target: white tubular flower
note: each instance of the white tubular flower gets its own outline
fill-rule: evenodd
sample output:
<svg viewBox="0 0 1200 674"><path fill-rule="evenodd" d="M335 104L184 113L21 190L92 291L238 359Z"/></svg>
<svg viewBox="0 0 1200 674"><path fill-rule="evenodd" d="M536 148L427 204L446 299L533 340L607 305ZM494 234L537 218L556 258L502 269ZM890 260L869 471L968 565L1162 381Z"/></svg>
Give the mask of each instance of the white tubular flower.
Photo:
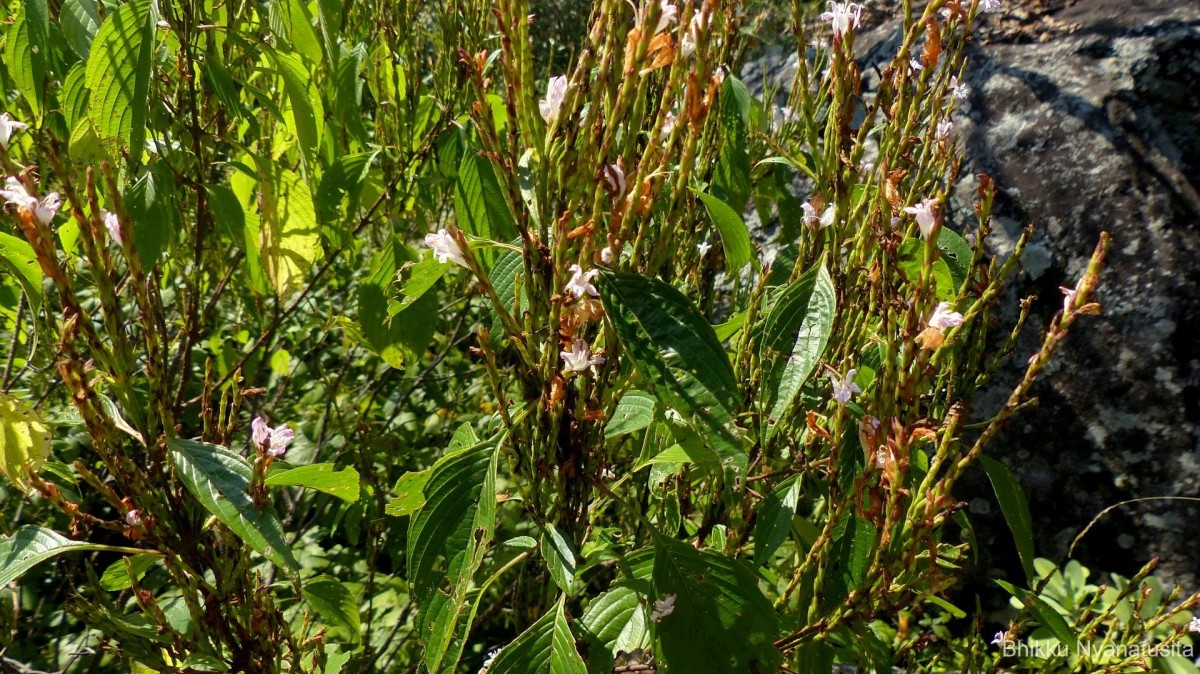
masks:
<svg viewBox="0 0 1200 674"><path fill-rule="evenodd" d="M285 426L272 429L261 417L255 417L251 424L252 428L252 442L268 456L275 457L282 456L286 452L287 446L294 440L294 431Z"/></svg>
<svg viewBox="0 0 1200 674"><path fill-rule="evenodd" d="M910 61L910 68L914 74L921 72L925 68L918 58L911 58Z"/></svg>
<svg viewBox="0 0 1200 674"><path fill-rule="evenodd" d="M578 299L588 295L592 297L598 297L599 293L591 281L599 272L595 269L583 272L581 267L577 264L572 264L570 268L572 275L563 290Z"/></svg>
<svg viewBox="0 0 1200 674"><path fill-rule="evenodd" d="M661 621L664 618L671 615L674 610L676 595L672 594L661 600L655 600L651 614L651 620L656 623Z"/></svg>
<svg viewBox="0 0 1200 674"><path fill-rule="evenodd" d="M2 198L9 204L17 206L18 210L28 213L32 213L36 210L38 203L37 198L30 195L22 183L16 177L8 177L6 180L6 186L0 190L0 198Z"/></svg>
<svg viewBox="0 0 1200 674"><path fill-rule="evenodd" d="M676 5L670 3L666 0L660 0L661 13L655 31L656 34L662 32L678 20L678 9Z"/></svg>
<svg viewBox="0 0 1200 674"><path fill-rule="evenodd" d="M957 76L952 76L949 83L949 89L952 96L959 101L964 101L970 96L970 86L965 83L960 83Z"/></svg>
<svg viewBox="0 0 1200 674"><path fill-rule="evenodd" d="M589 346L586 341L578 339L573 341L570 350L560 352L564 365L564 373L569 375L582 373L594 366L605 363L605 358L593 355Z"/></svg>
<svg viewBox="0 0 1200 674"><path fill-rule="evenodd" d="M1006 641L1004 632L996 632L993 639L990 643L993 645L1003 646Z"/></svg>
<svg viewBox="0 0 1200 674"><path fill-rule="evenodd" d="M15 120L11 119L7 113L0 113L0 147L7 149L10 140L14 132L18 130L23 130L28 128L26 124Z"/></svg>
<svg viewBox="0 0 1200 674"><path fill-rule="evenodd" d="M607 246L601 250L600 255L601 260L603 264L607 265L611 265L614 261L615 257L613 250L610 246Z"/></svg>
<svg viewBox="0 0 1200 674"><path fill-rule="evenodd" d="M61 197L56 193L50 193L40 201L28 192L22 183L16 177L8 177L6 181L6 187L0 190L0 198L5 199L7 203L17 206L18 210L30 217L35 217L43 224L49 224L61 206Z"/></svg>
<svg viewBox="0 0 1200 674"><path fill-rule="evenodd" d="M822 213L819 219L819 226L822 230L835 222L836 212L835 206L831 205Z"/></svg>
<svg viewBox="0 0 1200 674"><path fill-rule="evenodd" d="M426 235L424 239L425 245L431 248L436 259L442 263L453 262L465 268L469 268L462 250L451 233L447 229L443 228L437 232Z"/></svg>
<svg viewBox="0 0 1200 674"><path fill-rule="evenodd" d="M828 4L829 10L820 15L821 20L828 21L831 25L835 38L839 38L852 29L857 29L860 25L861 20L862 6L852 2L838 2L830 1Z"/></svg>
<svg viewBox="0 0 1200 674"><path fill-rule="evenodd" d="M130 509L125 516L125 521L128 526L132 527L136 527L142 524L142 518L139 510L135 509Z"/></svg>
<svg viewBox="0 0 1200 674"><path fill-rule="evenodd" d="M833 390L833 397L839 404L844 405L848 402L853 395L862 392L861 388L853 381L857 373L857 369L849 369L844 378L835 371L827 373L827 376L830 380Z"/></svg>
<svg viewBox="0 0 1200 674"><path fill-rule="evenodd" d="M550 79L547 86L546 98L539 100L539 111L544 120L551 125L557 118L564 99L568 86L568 82L566 76L557 76Z"/></svg>
<svg viewBox="0 0 1200 674"><path fill-rule="evenodd" d="M706 240L696 245L701 259L705 258L712 247L712 244Z"/></svg>
<svg viewBox="0 0 1200 674"><path fill-rule="evenodd" d="M52 192L45 197L39 202L34 210L37 218L42 224L47 225L51 223L55 215L61 206L61 199L57 192Z"/></svg>
<svg viewBox="0 0 1200 674"><path fill-rule="evenodd" d="M1200 633L1200 617L1192 617L1189 622L1187 626L1187 631L1195 633Z"/></svg>
<svg viewBox="0 0 1200 674"><path fill-rule="evenodd" d="M123 246L123 238L120 223L115 213L107 211L103 211L103 223L111 239L119 246Z"/></svg>
<svg viewBox="0 0 1200 674"><path fill-rule="evenodd" d="M961 313L954 311L952 305L948 302L940 302L933 313L928 320L928 326L942 331L948 330L962 325L964 316Z"/></svg>
<svg viewBox="0 0 1200 674"><path fill-rule="evenodd" d="M819 224L821 217L817 215L815 207L811 203L810 201L805 201L801 206L804 213L803 220L805 224L812 226Z"/></svg>
<svg viewBox="0 0 1200 674"><path fill-rule="evenodd" d="M485 674L492 665L495 659L500 652L500 649L493 649L487 653L487 656L478 674Z"/></svg>
<svg viewBox="0 0 1200 674"><path fill-rule="evenodd" d="M699 8L693 14L688 30L682 38L680 48L680 52L684 58L691 57L695 51L702 32L708 30L708 21L702 17L702 13Z"/></svg>
<svg viewBox="0 0 1200 674"><path fill-rule="evenodd" d="M667 141L673 132L676 122L676 118L674 114L669 111L666 115L665 121L660 131L660 140Z"/></svg>
<svg viewBox="0 0 1200 674"><path fill-rule="evenodd" d="M980 0L980 8L986 12L990 12L998 10L1002 4L1002 0Z"/></svg>
<svg viewBox="0 0 1200 674"><path fill-rule="evenodd" d="M937 140L949 140L953 132L954 128L953 121L949 118L944 118L936 125L935 136Z"/></svg>
<svg viewBox="0 0 1200 674"><path fill-rule="evenodd" d="M626 189L626 178L625 173L618 164L611 164L603 167L602 174L605 186L608 192L613 195L618 197L624 194Z"/></svg>
<svg viewBox="0 0 1200 674"><path fill-rule="evenodd" d="M914 206L906 207L903 211L914 216L917 222L923 237L927 239L931 236L937 222L937 201L934 199L926 198Z"/></svg>
<svg viewBox="0 0 1200 674"><path fill-rule="evenodd" d="M1074 288L1060 287L1060 291L1064 294L1063 307L1064 316L1072 313L1077 293L1077 289Z"/></svg>

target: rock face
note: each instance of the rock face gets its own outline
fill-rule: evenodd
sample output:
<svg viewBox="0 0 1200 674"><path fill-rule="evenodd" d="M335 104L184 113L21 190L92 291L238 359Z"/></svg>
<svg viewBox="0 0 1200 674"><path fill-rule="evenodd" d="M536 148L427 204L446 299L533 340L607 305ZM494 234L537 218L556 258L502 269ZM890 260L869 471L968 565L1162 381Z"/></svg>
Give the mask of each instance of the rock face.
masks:
<svg viewBox="0 0 1200 674"><path fill-rule="evenodd" d="M1040 296L1038 321L1032 321L1022 353L1033 352L1035 335L1061 303L1058 286L1074 286L1101 231L1109 231L1114 239L1098 297L1105 315L1082 320L1035 391L1042 404L1021 417L993 450L1020 475L1029 498L1042 555L1062 560L1074 536L1105 507L1126 499L1167 495L1198 496L1200 470L1200 137L1200 3L1183 0L1133 3L1092 0L1048 11L1039 41L1022 43L1025 30L972 47L968 79L974 90L963 137L969 164L963 174L988 173L999 185L996 248L1004 253L1025 223L1035 222L1040 233L1022 261L1026 274L1016 283L1016 292ZM1088 566L1128 573L1155 554L1162 558L1161 574L1195 589L1200 568L1200 503L1152 501L1135 504L1107 516L1083 541L1076 555ZM966 215L975 180L967 178L956 190L955 208Z"/></svg>
<svg viewBox="0 0 1200 674"><path fill-rule="evenodd" d="M1059 286L1074 286L1102 230L1112 233L1113 243L1098 295L1105 315L1082 318L1035 390L1041 405L1019 417L991 450L1018 474L1029 498L1040 555L1062 561L1073 538L1104 508L1126 499L1157 496L1200 496L1200 139L1200 4L1194 0L1006 1L1000 11L983 19L965 78L973 91L955 123L968 158L948 213L952 222L969 222L977 172L993 176L999 189L991 247L998 254L1008 253L1025 223L1035 223L1038 233L1022 259L1023 273L1015 282L1008 309L1010 325L1018 297L1035 293L1039 298L1019 353L1020 362L1036 349L1037 333L1061 305ZM1126 506L1106 516L1082 542L1074 555L1087 566L1128 575L1152 556L1161 556L1160 575L1195 589L1200 579L1200 502L1150 501ZM972 510L986 550L1012 546L997 512L987 513L990 490L982 478L959 495L974 500ZM855 40L867 63L889 60L898 44L898 24L887 20ZM764 56L743 70L749 83L789 84L795 61L778 52ZM1016 364L977 405L995 410L1019 376ZM1015 571L1011 559L987 562Z"/></svg>

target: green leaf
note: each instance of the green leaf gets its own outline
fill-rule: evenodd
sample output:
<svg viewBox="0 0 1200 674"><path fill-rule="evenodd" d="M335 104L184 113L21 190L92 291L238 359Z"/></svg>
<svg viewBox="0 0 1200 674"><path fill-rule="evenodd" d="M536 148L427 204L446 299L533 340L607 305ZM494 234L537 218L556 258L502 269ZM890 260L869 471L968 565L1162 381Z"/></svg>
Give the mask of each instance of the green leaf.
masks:
<svg viewBox="0 0 1200 674"><path fill-rule="evenodd" d="M808 271L781 292L764 325L764 335L759 356L765 368L763 390L770 417L775 420L783 418L792 406L802 387L816 368L833 329L836 306L836 292L828 272L823 265Z"/></svg>
<svg viewBox="0 0 1200 674"><path fill-rule="evenodd" d="M268 486L301 486L317 490L329 494L347 502L356 502L359 497L359 473L351 466L337 472L333 463L318 463L271 473L264 482Z"/></svg>
<svg viewBox="0 0 1200 674"><path fill-rule="evenodd" d="M75 53L82 59L86 61L89 56L92 42L101 24L101 20L95 0L64 0L59 13L59 24L66 42Z"/></svg>
<svg viewBox="0 0 1200 674"><path fill-rule="evenodd" d="M6 33L4 57L4 63L10 77L29 105L35 117L40 115L46 68L44 50L35 50L33 44L33 28L26 12L17 15Z"/></svg>
<svg viewBox="0 0 1200 674"><path fill-rule="evenodd" d="M957 290L968 276L970 266L974 252L961 235L946 227L942 227L939 231L937 245L942 254L942 258L947 266L953 285L952 290Z"/></svg>
<svg viewBox="0 0 1200 674"><path fill-rule="evenodd" d="M322 61L322 52L305 2L301 0L284 0L270 3L270 14L269 19L272 30L282 43L291 47L293 51L304 56L315 65Z"/></svg>
<svg viewBox="0 0 1200 674"><path fill-rule="evenodd" d="M723 245L727 272L734 274L753 261L757 265L757 261L754 257L749 234L747 227L739 214L723 201L716 197L699 191L692 190L703 202L714 225L719 231Z"/></svg>
<svg viewBox="0 0 1200 674"><path fill-rule="evenodd" d="M1028 590L1020 588L1001 580L996 580L997 584L1018 599L1059 642L1068 648L1068 652L1073 654L1078 652L1079 644L1074 632L1060 613L1039 596Z"/></svg>
<svg viewBox="0 0 1200 674"><path fill-rule="evenodd" d="M403 367L406 360L417 360L432 339L437 326L437 308L435 295L424 296L423 290L411 301L398 308L388 298L398 271L407 267L416 270L421 264L413 265L416 255L396 237L378 249L372 257L370 274L358 287L358 323L367 347L391 366L397 368ZM420 271L426 272L429 267L421 267ZM421 282L429 280L423 274Z"/></svg>
<svg viewBox="0 0 1200 674"><path fill-rule="evenodd" d="M453 671L468 624L462 624L463 613L469 611L472 580L483 560L494 533L496 510L496 462L498 453L493 442L487 442L447 455L434 465L424 488L425 501L409 520L407 553L410 589L420 603L419 629L425 649L425 665L428 672Z"/></svg>
<svg viewBox="0 0 1200 674"><path fill-rule="evenodd" d="M708 674L743 674L754 671L777 671L783 658L773 644L779 624L771 604L759 589L756 577L738 561L712 551L699 551L686 543L656 536L653 572L654 599L660 602L674 596L674 610L655 624L659 658L671 672L704 672Z"/></svg>
<svg viewBox="0 0 1200 674"><path fill-rule="evenodd" d="M610 440L648 427L654 420L657 402L653 396L645 392L637 390L630 390L625 393L618 403L613 415L604 428L605 439Z"/></svg>
<svg viewBox="0 0 1200 674"><path fill-rule="evenodd" d="M1034 548L1031 517L1026 499L1015 475L1003 464L989 457L981 455L980 462L990 480L1005 519L1013 535L1016 548L1027 578L1032 582L1037 578L1034 567Z"/></svg>
<svg viewBox="0 0 1200 674"><path fill-rule="evenodd" d="M386 514L393 516L404 516L409 515L420 507L425 502L424 487L429 478L431 469L427 469L419 472L407 472L398 479L392 490L396 497L390 499L385 507Z"/></svg>
<svg viewBox="0 0 1200 674"><path fill-rule="evenodd" d="M34 410L18 399L0 391L0 472L22 492L29 491L28 471L37 472L49 456L51 449L50 434L44 423Z"/></svg>
<svg viewBox="0 0 1200 674"><path fill-rule="evenodd" d="M262 200L263 205L260 252L264 269L276 293L282 297L298 289L312 266L322 255L319 230L308 185L294 172L284 169L269 188L264 182L263 189L270 189L269 197Z"/></svg>
<svg viewBox="0 0 1200 674"><path fill-rule="evenodd" d="M871 522L863 518L855 516L839 523L834 535L835 539L834 552L836 572L832 574L826 585L825 598L827 605L834 605L844 600L852 589L856 587L863 581L877 537L877 529Z"/></svg>
<svg viewBox="0 0 1200 674"><path fill-rule="evenodd" d="M477 237L507 242L516 236L516 224L491 162L485 157L468 152L463 158L459 166L458 179L455 190L455 215L458 226L467 233ZM491 262L493 253L485 250L480 252L481 259Z"/></svg>
<svg viewBox="0 0 1200 674"><path fill-rule="evenodd" d="M90 92L89 116L99 137L106 142L117 142L121 148L128 148L131 165L140 163L144 147L145 128L153 63L155 29L158 18L157 3L153 0L134 0L119 7L107 17L95 35L87 63L87 87Z"/></svg>
<svg viewBox="0 0 1200 674"><path fill-rule="evenodd" d="M319 219L323 222L341 221L342 210L342 201L358 193L379 153L375 152L352 154L339 157L323 174L317 190L315 201ZM347 239L352 232L350 228L343 222L339 233L344 233Z"/></svg>
<svg viewBox="0 0 1200 674"><path fill-rule="evenodd" d="M79 121L86 118L88 109L89 95L86 86L86 68L84 63L77 63L72 66L63 80L63 86L59 93L60 107L65 119L68 129L75 129Z"/></svg>
<svg viewBox="0 0 1200 674"><path fill-rule="evenodd" d="M324 110L313 77L299 55L272 50L266 50L266 54L271 58L283 81L289 105L288 115L289 127L295 134L302 152L301 157L311 176L317 163L317 152L321 142L321 129L324 122Z"/></svg>
<svg viewBox="0 0 1200 674"><path fill-rule="evenodd" d="M103 589L111 591L120 591L131 587L133 582L130 576L131 571L134 578L140 580L148 571L153 564L162 558L158 555L144 554L139 554L121 558L107 567L100 578L100 584Z"/></svg>
<svg viewBox="0 0 1200 674"><path fill-rule="evenodd" d="M720 154L713 179L713 185L726 203L737 213L743 212L749 200L751 188L751 166L748 152L749 140L751 96L746 86L735 77L727 76L722 84L720 100L720 119L722 140Z"/></svg>
<svg viewBox="0 0 1200 674"><path fill-rule="evenodd" d="M32 247L28 242L21 238L0 232L0 268L6 269L12 272L24 291L32 308L36 314L40 309L43 297L42 280L42 271Z"/></svg>
<svg viewBox="0 0 1200 674"><path fill-rule="evenodd" d="M401 265L399 271L403 278L400 291L400 299L388 300L388 321L423 297L425 293L432 289L450 267L450 263L439 262L433 255L429 254L422 261L411 263L411 256L406 256L410 261Z"/></svg>
<svg viewBox="0 0 1200 674"><path fill-rule="evenodd" d="M125 204L133 225L133 240L144 268L151 269L176 235L183 219L174 192L174 179L169 166L164 162L158 161L150 163L147 170L128 191Z"/></svg>
<svg viewBox="0 0 1200 674"><path fill-rule="evenodd" d="M912 283L916 283L922 272L925 253L925 240L913 239L907 239L900 246L897 265ZM948 256L943 254L933 261L931 268L935 289L935 295L938 300L951 301L959 284L948 264Z"/></svg>
<svg viewBox="0 0 1200 674"><path fill-rule="evenodd" d="M545 524L541 545L541 553L549 568L552 578L557 586L565 593L569 593L575 576L576 566L576 558L571 544L553 524Z"/></svg>
<svg viewBox="0 0 1200 674"><path fill-rule="evenodd" d="M674 288L660 281L639 275L604 272L600 292L608 316L622 343L648 382L653 384L659 399L699 424L707 441L718 453L725 468L736 475L745 471L747 457L738 430L733 421L741 396L729 359L711 327L687 298Z"/></svg>
<svg viewBox="0 0 1200 674"><path fill-rule="evenodd" d="M26 525L19 528L10 536L0 536L0 587L4 587L18 579L36 565L67 552L111 549L110 546L99 545L70 540L49 529L33 525Z"/></svg>
<svg viewBox="0 0 1200 674"><path fill-rule="evenodd" d="M792 523L795 518L801 490L798 476L792 476L781 483L765 499L758 513L754 533L755 548L754 553L754 563L760 565L770 560L771 556L787 538L792 529Z"/></svg>
<svg viewBox="0 0 1200 674"><path fill-rule="evenodd" d="M284 539L281 523L272 508L258 509L249 494L252 468L245 458L224 447L192 440L173 438L167 441L171 458L177 473L187 489L205 508L253 549L278 566L294 572L299 570L299 565Z"/></svg>
<svg viewBox="0 0 1200 674"><path fill-rule="evenodd" d="M323 575L311 579L304 583L302 591L304 597L324 620L330 625L347 629L355 642L360 639L360 628L359 603L356 596L339 581L331 576Z"/></svg>
<svg viewBox="0 0 1200 674"><path fill-rule="evenodd" d="M503 648L488 669L488 674L586 674L587 668L575 648L575 640L565 617L564 602L561 598L556 606L537 621L511 643Z"/></svg>
<svg viewBox="0 0 1200 674"><path fill-rule="evenodd" d="M591 673L611 672L616 655L622 652L631 653L648 645L649 625L641 594L630 585L618 584L591 601L580 620L581 631L590 644L588 655L588 668Z"/></svg>

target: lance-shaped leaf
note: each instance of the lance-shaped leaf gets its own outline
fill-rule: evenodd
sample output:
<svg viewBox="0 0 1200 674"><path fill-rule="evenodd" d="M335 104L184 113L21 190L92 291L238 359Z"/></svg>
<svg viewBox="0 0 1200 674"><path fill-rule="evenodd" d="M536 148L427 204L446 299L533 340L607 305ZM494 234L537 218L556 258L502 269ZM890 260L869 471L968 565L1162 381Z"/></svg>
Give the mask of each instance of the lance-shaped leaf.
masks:
<svg viewBox="0 0 1200 674"><path fill-rule="evenodd" d="M612 417L604 428L605 439L612 439L646 428L653 422L655 415L656 401L654 397L644 391L630 390L625 393L619 401Z"/></svg>
<svg viewBox="0 0 1200 674"><path fill-rule="evenodd" d="M600 292L607 314L623 345L661 400L695 422L708 443L715 449L727 470L739 475L746 466L746 454L733 419L740 405L741 394L730 362L713 329L685 296L666 283L634 274L604 272Z"/></svg>
<svg viewBox="0 0 1200 674"><path fill-rule="evenodd" d="M299 565L283 536L282 526L273 509L268 507L260 511L249 494L252 468L245 458L224 447L192 440L174 438L168 441L171 459L181 480L192 495L209 511L253 549L278 566L293 571L298 571Z"/></svg>
<svg viewBox="0 0 1200 674"><path fill-rule="evenodd" d="M1020 561L1028 579L1032 583L1037 577L1034 566L1035 551L1033 542L1032 521L1027 501L1016 477L1004 464L990 457L980 455L980 461L992 485L1005 519L1012 533Z"/></svg>
<svg viewBox="0 0 1200 674"><path fill-rule="evenodd" d="M541 544L541 553L549 568L552 578L557 586L565 593L569 593L576 573L576 557L569 540L552 524L546 524Z"/></svg>
<svg viewBox="0 0 1200 674"><path fill-rule="evenodd" d="M426 671L433 672L453 670L460 649L454 647L455 639L461 639L460 624L463 615L469 608L469 592L472 580L491 541L495 523L495 498L496 452L494 443L486 442L446 455L434 465L424 488L425 501L411 516L408 533L408 557L409 580L413 595L420 601L421 611L419 629L425 649Z"/></svg>
<svg viewBox="0 0 1200 674"><path fill-rule="evenodd" d="M122 146L130 149L130 162L136 166L140 161L143 148L153 62L155 28L158 18L157 3L152 0L137 0L119 7L105 19L90 46L86 77L90 98L89 116L99 137L106 141L115 140Z"/></svg>
<svg viewBox="0 0 1200 674"><path fill-rule="evenodd" d="M766 321L760 355L764 370L764 394L770 418L777 420L786 414L805 382L815 370L832 331L836 306L836 293L832 280L823 265L808 271L781 292Z"/></svg>
<svg viewBox="0 0 1200 674"><path fill-rule="evenodd" d="M720 234L724 251L726 270L731 273L735 273L754 260L753 251L748 229L741 216L722 200L714 196L698 191L693 191L703 203L714 225Z"/></svg>
<svg viewBox="0 0 1200 674"><path fill-rule="evenodd" d="M458 170L458 179L455 190L455 217L460 229L476 237L501 241L509 241L517 235L515 221L491 162L487 158L469 152L463 158ZM480 252L480 257L489 264L495 255L485 250Z"/></svg>
<svg viewBox="0 0 1200 674"><path fill-rule="evenodd" d="M352 466L339 471L332 463L317 463L272 473L265 481L266 486L299 486L314 489L337 497L347 502L355 502L359 497L359 474Z"/></svg>
<svg viewBox="0 0 1200 674"><path fill-rule="evenodd" d="M765 563L787 538L791 531L801 492L798 476L794 476L784 481L766 497L756 519L754 534L755 545L754 562L758 565Z"/></svg>
<svg viewBox="0 0 1200 674"><path fill-rule="evenodd" d="M562 598L554 607L508 645L502 649L488 669L488 674L586 674L587 668L575 648L575 640L564 614L564 602Z"/></svg>
<svg viewBox="0 0 1200 674"><path fill-rule="evenodd" d="M359 604L357 597L338 580L330 576L322 575L309 580L303 585L302 594L324 620L330 625L344 627L351 635L354 640L358 640L360 627Z"/></svg>
<svg viewBox="0 0 1200 674"><path fill-rule="evenodd" d="M43 295L42 282L42 271L32 247L23 239L4 233L0 233L0 269L12 272L24 291L31 307L36 312L40 309Z"/></svg>
<svg viewBox="0 0 1200 674"><path fill-rule="evenodd" d="M111 550L131 551L127 549L70 540L49 529L33 525L26 525L19 528L10 536L0 536L0 587L4 587L16 580L35 566L56 556L70 551Z"/></svg>
<svg viewBox="0 0 1200 674"><path fill-rule="evenodd" d="M306 182L292 171L278 171L277 179L260 183L262 209L260 251L263 266L278 295L283 296L300 287L305 276L322 253L320 236L310 191Z"/></svg>
<svg viewBox="0 0 1200 674"><path fill-rule="evenodd" d="M654 598L660 602L674 596L673 610L654 624L659 656L671 672L705 672L711 674L739 674L777 671L782 659L774 644L778 627L776 615L770 603L759 589L756 577L737 560L712 551L699 551L684 542L658 537L655 543L653 574Z"/></svg>
<svg viewBox="0 0 1200 674"><path fill-rule="evenodd" d="M649 629L646 611L640 593L629 584L622 583L613 587L590 602L580 621L583 636L589 641L588 666L590 672L612 672L616 655L621 652L631 653L648 645Z"/></svg>

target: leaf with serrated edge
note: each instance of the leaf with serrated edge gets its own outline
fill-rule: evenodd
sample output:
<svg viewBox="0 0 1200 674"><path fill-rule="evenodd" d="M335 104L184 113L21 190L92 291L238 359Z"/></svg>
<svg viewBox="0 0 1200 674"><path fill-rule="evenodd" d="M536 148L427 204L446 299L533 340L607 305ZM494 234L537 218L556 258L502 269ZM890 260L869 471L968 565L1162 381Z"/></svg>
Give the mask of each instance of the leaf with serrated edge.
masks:
<svg viewBox="0 0 1200 674"><path fill-rule="evenodd" d="M259 511L249 494L252 469L246 459L224 447L196 441L175 438L168 441L171 459L180 478L191 494L209 511L253 549L278 566L294 572L299 570L299 565L283 536L282 526L273 509L269 508Z"/></svg>
<svg viewBox="0 0 1200 674"><path fill-rule="evenodd" d="M769 313L764 325L764 335L760 355L764 368L764 393L770 418L778 421L788 412L804 384L815 370L831 334L836 311L836 293L832 281L824 265L810 270L784 289Z"/></svg>

